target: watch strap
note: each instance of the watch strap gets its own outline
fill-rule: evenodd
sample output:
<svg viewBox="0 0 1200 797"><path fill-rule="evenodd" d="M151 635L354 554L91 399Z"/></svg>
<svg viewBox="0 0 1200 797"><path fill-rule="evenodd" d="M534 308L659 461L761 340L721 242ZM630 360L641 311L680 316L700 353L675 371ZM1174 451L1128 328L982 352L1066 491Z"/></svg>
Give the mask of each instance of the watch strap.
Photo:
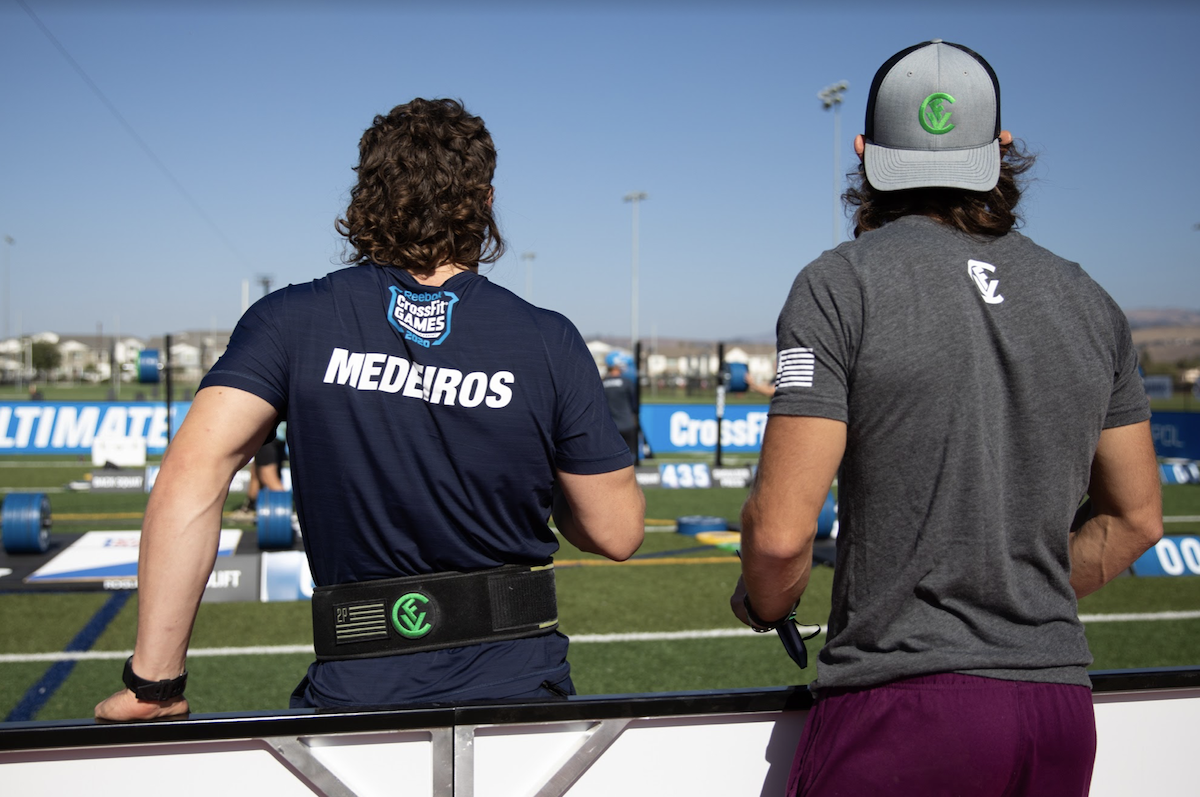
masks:
<svg viewBox="0 0 1200 797"><path fill-rule="evenodd" d="M156 681L147 680L136 675L132 668L132 655L125 662L122 679L126 687L134 693L138 700L160 702L171 699L182 694L186 687L188 673L185 671L175 678Z"/></svg>
<svg viewBox="0 0 1200 797"><path fill-rule="evenodd" d="M748 593L743 596L743 606L752 625L752 629L757 632L764 633L775 630L784 625L795 617L795 607L784 616L778 620L772 621L765 621L757 615L751 605Z"/></svg>

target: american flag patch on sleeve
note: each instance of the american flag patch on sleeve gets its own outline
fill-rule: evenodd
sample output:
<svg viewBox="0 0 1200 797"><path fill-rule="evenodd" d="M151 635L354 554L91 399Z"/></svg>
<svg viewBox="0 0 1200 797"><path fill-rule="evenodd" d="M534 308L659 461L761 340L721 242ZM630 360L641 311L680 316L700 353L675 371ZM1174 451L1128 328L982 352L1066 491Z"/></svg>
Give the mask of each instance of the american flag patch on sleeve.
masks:
<svg viewBox="0 0 1200 797"><path fill-rule="evenodd" d="M812 348L795 348L779 351L778 358L776 388L797 387L813 387L813 381L815 361Z"/></svg>

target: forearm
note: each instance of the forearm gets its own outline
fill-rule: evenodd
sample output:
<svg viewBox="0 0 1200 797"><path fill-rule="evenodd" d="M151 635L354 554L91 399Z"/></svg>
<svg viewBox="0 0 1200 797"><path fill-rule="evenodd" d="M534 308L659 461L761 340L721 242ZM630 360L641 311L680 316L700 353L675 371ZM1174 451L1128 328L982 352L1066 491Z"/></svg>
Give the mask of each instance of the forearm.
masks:
<svg viewBox="0 0 1200 797"><path fill-rule="evenodd" d="M1161 520L1156 524L1152 516L1133 520L1110 515L1099 514L1088 519L1071 536L1070 546L1071 568L1070 582L1078 599L1096 591L1128 568L1161 537Z"/></svg>
<svg viewBox="0 0 1200 797"><path fill-rule="evenodd" d="M576 525L576 521L569 502L562 490L560 483L556 482L553 489L552 508L552 517L557 531L569 542L582 551L590 552L587 547L587 541L580 538Z"/></svg>
<svg viewBox="0 0 1200 797"><path fill-rule="evenodd" d="M138 570L139 590L138 629L132 665L133 674L148 681L174 679L185 670L186 652L199 604L215 560L219 541L222 510L233 474L249 460L277 414L271 404L245 391L211 386L198 392L176 437L168 447L148 503L142 530ZM96 718L109 721L143 720L179 715L190 709L182 694L163 702L141 700L129 689L121 689L95 707Z"/></svg>
<svg viewBox="0 0 1200 797"><path fill-rule="evenodd" d="M1095 591L1129 567L1143 553L1155 544L1162 536L1161 484L1148 421L1128 426L1110 428L1102 431L1093 460L1088 500L1075 517L1070 542L1071 573L1070 582L1078 598Z"/></svg>
<svg viewBox="0 0 1200 797"><path fill-rule="evenodd" d="M198 606L216 557L223 509L233 474L249 460L276 413L263 399L241 391L222 388L208 388L198 393L179 432L166 451L145 515L139 558L139 618L133 670L141 677L152 680L176 676L182 671L187 647Z"/></svg>
<svg viewBox="0 0 1200 797"><path fill-rule="evenodd" d="M640 546L644 536L645 499L630 467L613 473L588 476L576 476L560 473L554 492L553 513L556 528L571 544L583 551L598 554L617 561L628 559Z"/></svg>
<svg viewBox="0 0 1200 797"><path fill-rule="evenodd" d="M772 416L765 431L759 468L741 515L741 542L742 576L731 600L731 609L744 622L751 622L740 604L740 589L744 589L756 616L765 622L784 618L799 601L808 584L818 517L840 463L845 447L846 426L842 422L824 418L797 416Z"/></svg>
<svg viewBox="0 0 1200 797"><path fill-rule="evenodd" d="M152 494L143 525L139 558L139 602L137 642L135 650L134 669L139 676L153 680L174 677L183 671L186 652L198 606L216 557L221 523L221 512L228 490L230 475L220 468L210 466L206 474L196 467L184 468L172 465L168 457Z"/></svg>
<svg viewBox="0 0 1200 797"><path fill-rule="evenodd" d="M554 514L555 526L565 539L581 551L600 555L615 561L625 561L636 552L644 538L644 499L639 491L636 497L638 501L629 500L625 502L628 506L623 515L637 518L632 520L608 519L588 525L579 521L565 498L557 500Z"/></svg>
<svg viewBox="0 0 1200 797"><path fill-rule="evenodd" d="M813 537L791 533L784 529L771 529L769 521L760 515L753 495L742 512L742 540L741 545L742 573L746 591L755 613L761 620L773 621L786 616L801 599L808 584L811 572Z"/></svg>
<svg viewBox="0 0 1200 797"><path fill-rule="evenodd" d="M811 554L807 563L797 560L787 561L753 558L750 565L743 559L743 577L747 595L756 616L762 621L774 621L786 617L800 602L807 587L811 570Z"/></svg>

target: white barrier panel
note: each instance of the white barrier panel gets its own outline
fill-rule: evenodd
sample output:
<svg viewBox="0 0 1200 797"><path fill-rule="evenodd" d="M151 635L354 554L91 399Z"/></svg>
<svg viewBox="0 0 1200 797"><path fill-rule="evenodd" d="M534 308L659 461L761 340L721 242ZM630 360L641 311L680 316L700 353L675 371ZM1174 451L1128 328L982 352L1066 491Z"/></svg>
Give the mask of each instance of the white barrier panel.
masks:
<svg viewBox="0 0 1200 797"><path fill-rule="evenodd" d="M1090 797L1127 797L1131 795L1153 795L1157 797L1200 794L1200 780L1195 763L1197 729L1200 725L1200 689L1148 694L1128 693L1096 694L1094 700L1098 731L1098 747Z"/></svg>
<svg viewBox="0 0 1200 797"><path fill-rule="evenodd" d="M278 715L208 715L177 722L102 726L91 722L0 724L0 782L8 795L86 794L93 797L171 794L178 797L249 793L274 796L370 797L395 794L452 797L599 797L680 794L758 797L782 793L810 702L804 688L588 698L549 702L337 714L294 712ZM1091 797L1196 795L1198 782L1192 764L1195 728L1200 726L1200 668L1095 674L1095 696L1099 747Z"/></svg>

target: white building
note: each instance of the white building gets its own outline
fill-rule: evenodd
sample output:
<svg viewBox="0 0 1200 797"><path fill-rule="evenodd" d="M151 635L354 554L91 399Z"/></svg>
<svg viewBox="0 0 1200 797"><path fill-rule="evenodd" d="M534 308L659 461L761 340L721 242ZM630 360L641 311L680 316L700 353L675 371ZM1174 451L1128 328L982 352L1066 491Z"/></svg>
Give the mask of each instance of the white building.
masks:
<svg viewBox="0 0 1200 797"><path fill-rule="evenodd" d="M92 335L61 335L51 332L42 332L27 336L0 341L0 380L7 382L30 381L37 377L30 364L32 360L31 348L33 343L43 342L55 345L61 356L60 365L49 376L52 381L89 382L111 382L115 363L123 382L138 382L140 360L143 351L153 349L159 352L159 362L165 365L166 355L163 338L143 339L132 336L115 337ZM184 382L197 383L224 352L230 333L213 331L208 333L186 332L172 336L171 365L174 378Z"/></svg>

